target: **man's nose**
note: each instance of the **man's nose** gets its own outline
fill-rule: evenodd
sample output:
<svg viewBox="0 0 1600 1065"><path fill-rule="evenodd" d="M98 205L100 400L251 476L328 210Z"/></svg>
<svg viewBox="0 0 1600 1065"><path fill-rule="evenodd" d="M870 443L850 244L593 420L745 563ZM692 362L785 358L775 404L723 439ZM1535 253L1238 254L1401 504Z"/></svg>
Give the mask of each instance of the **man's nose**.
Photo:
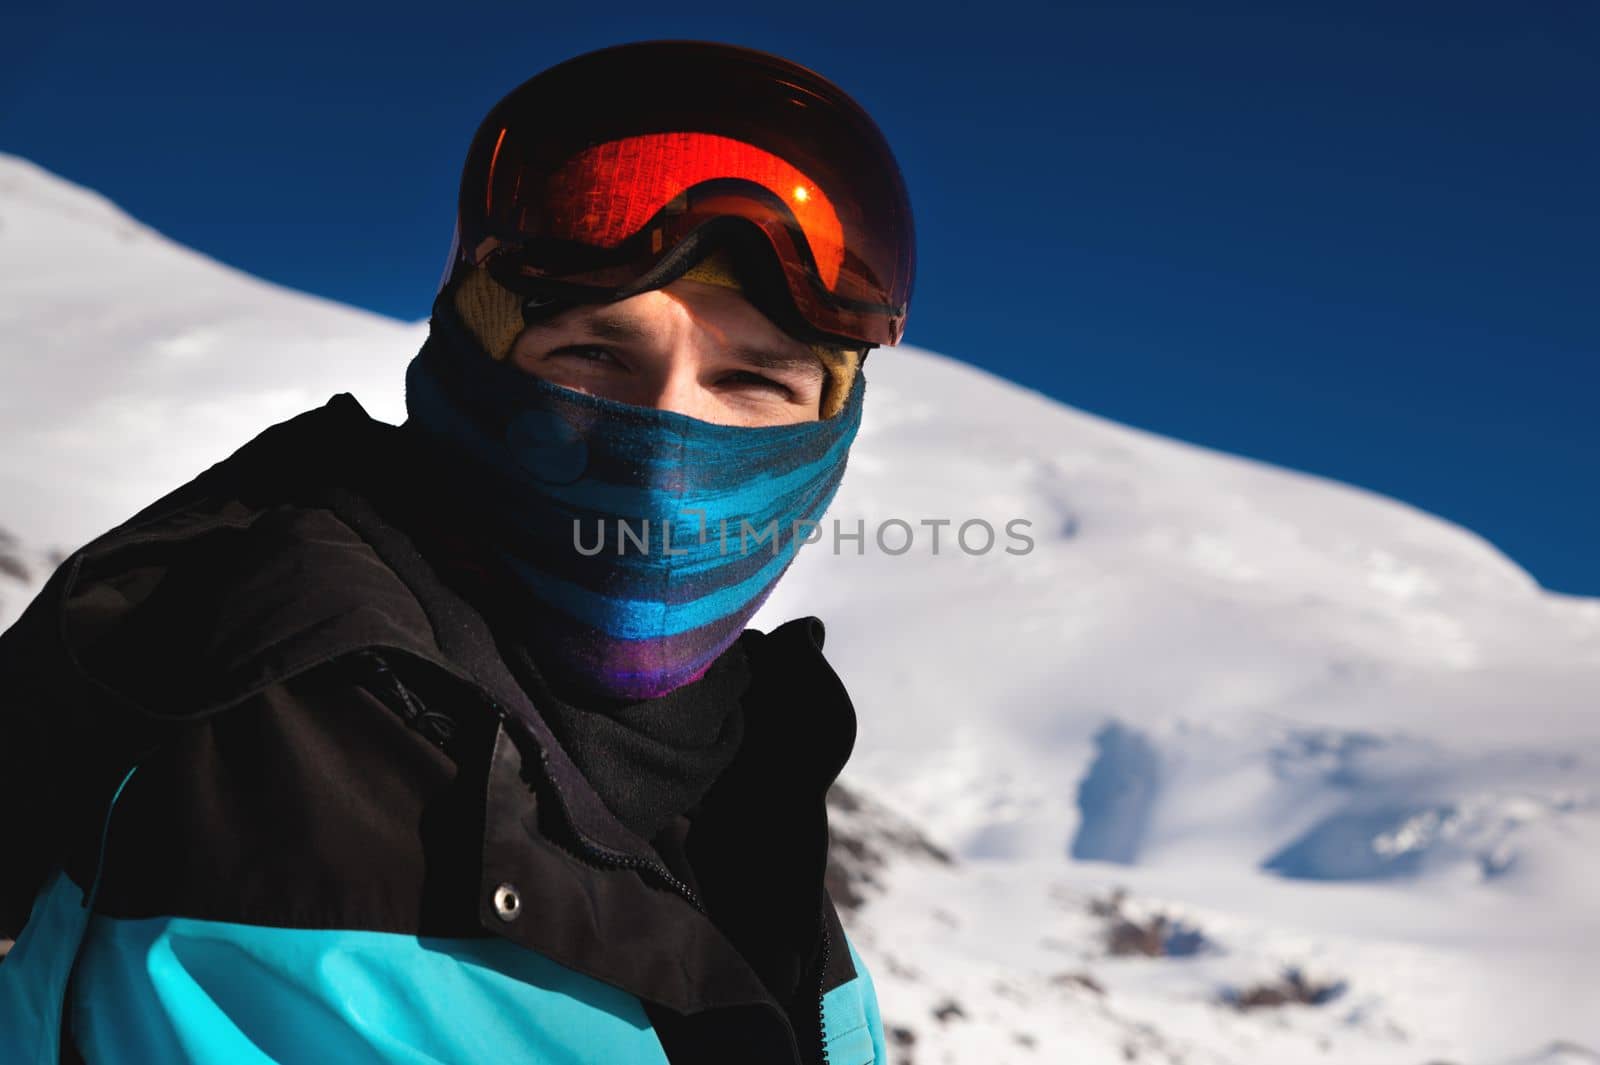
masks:
<svg viewBox="0 0 1600 1065"><path fill-rule="evenodd" d="M642 405L675 412L703 420L714 420L712 398L700 382L693 357L687 352L674 352L657 373L650 375L644 383L644 392L638 401Z"/></svg>

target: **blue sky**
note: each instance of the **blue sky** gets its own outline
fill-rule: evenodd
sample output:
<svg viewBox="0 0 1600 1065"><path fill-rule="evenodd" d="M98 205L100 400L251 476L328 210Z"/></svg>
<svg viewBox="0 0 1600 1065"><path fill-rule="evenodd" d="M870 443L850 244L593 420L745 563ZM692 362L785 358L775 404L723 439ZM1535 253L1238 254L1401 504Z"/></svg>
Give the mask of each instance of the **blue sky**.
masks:
<svg viewBox="0 0 1600 1065"><path fill-rule="evenodd" d="M873 112L900 156L917 213L921 257L907 342L957 355L1085 409L1155 431L1370 487L1474 528L1555 590L1600 596L1600 14L1589 0L1520 3L988 4L541 4L508 2L229 5L36 2L0 13L0 146L99 190L167 235L262 277L407 319L426 317L449 237L460 157L482 113L511 86L565 56L623 40L696 36L774 50L830 75Z"/></svg>

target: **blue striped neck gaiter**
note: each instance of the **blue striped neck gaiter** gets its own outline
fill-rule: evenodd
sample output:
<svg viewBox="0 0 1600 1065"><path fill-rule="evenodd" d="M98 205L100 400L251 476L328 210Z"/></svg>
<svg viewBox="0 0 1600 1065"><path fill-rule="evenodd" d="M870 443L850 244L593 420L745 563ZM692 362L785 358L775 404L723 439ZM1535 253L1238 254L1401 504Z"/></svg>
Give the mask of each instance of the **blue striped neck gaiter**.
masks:
<svg viewBox="0 0 1600 1065"><path fill-rule="evenodd" d="M406 403L410 421L448 454L461 492L481 504L486 539L514 585L521 586L534 658L540 667L576 687L610 698L635 700L657 697L696 679L735 641L821 519L839 485L861 417L865 378L858 372L845 407L829 419L767 428L718 425L673 412L621 403L562 388L488 356L455 320L435 314L429 338L406 372Z"/></svg>

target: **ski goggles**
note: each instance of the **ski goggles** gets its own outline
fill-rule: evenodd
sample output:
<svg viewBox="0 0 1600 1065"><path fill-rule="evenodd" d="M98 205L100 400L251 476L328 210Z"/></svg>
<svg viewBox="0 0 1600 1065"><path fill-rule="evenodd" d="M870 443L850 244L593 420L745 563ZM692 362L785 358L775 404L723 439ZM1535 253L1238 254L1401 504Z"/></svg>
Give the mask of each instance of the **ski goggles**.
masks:
<svg viewBox="0 0 1600 1065"><path fill-rule="evenodd" d="M490 111L476 133L464 167L450 277L465 265L484 266L511 290L530 296L557 286L590 291L591 298L614 299L669 283L712 244L731 247L767 277L756 286L782 295L796 330L826 338L893 346L903 335L914 273L914 234L909 200L897 163L872 119L838 87L810 70L766 53L719 44L669 41L622 45L577 57L539 74L514 90Z"/></svg>

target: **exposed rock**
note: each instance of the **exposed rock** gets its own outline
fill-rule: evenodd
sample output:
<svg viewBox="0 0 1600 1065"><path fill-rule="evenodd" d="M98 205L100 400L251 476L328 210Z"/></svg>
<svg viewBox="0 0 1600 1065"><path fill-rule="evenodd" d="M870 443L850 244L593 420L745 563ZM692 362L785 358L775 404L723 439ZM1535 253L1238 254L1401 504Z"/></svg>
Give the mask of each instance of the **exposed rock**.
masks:
<svg viewBox="0 0 1600 1065"><path fill-rule="evenodd" d="M1211 948L1212 944L1199 929L1183 921L1159 912L1143 916L1131 915L1125 911L1126 895L1120 888L1105 898L1090 900L1089 912L1105 921L1104 941L1107 952L1114 956L1185 957L1194 955Z"/></svg>
<svg viewBox="0 0 1600 1065"><path fill-rule="evenodd" d="M1085 972L1063 972L1051 976L1051 983L1058 986L1078 987L1098 995L1105 995L1105 987L1090 974Z"/></svg>
<svg viewBox="0 0 1600 1065"><path fill-rule="evenodd" d="M1320 981L1309 979L1297 968L1291 967L1277 980L1240 989L1225 989L1221 996L1224 1002L1241 1010L1281 1007L1287 1005L1306 1005L1319 1006L1338 998L1348 988L1344 980Z"/></svg>
<svg viewBox="0 0 1600 1065"><path fill-rule="evenodd" d="M843 784L834 784L827 797L830 814L830 851L825 883L831 898L842 911L853 912L883 890L881 875L891 861L910 860L949 865L955 861L949 853L930 840L910 821Z"/></svg>
<svg viewBox="0 0 1600 1065"><path fill-rule="evenodd" d="M917 1041L917 1035L911 1028L899 1025L891 1025L886 1030L887 1044L895 1050L893 1058L895 1065L916 1065L913 1050Z"/></svg>
<svg viewBox="0 0 1600 1065"><path fill-rule="evenodd" d="M32 575L23 560L20 545L14 535L0 526L0 576L6 576L25 583L32 579Z"/></svg>

